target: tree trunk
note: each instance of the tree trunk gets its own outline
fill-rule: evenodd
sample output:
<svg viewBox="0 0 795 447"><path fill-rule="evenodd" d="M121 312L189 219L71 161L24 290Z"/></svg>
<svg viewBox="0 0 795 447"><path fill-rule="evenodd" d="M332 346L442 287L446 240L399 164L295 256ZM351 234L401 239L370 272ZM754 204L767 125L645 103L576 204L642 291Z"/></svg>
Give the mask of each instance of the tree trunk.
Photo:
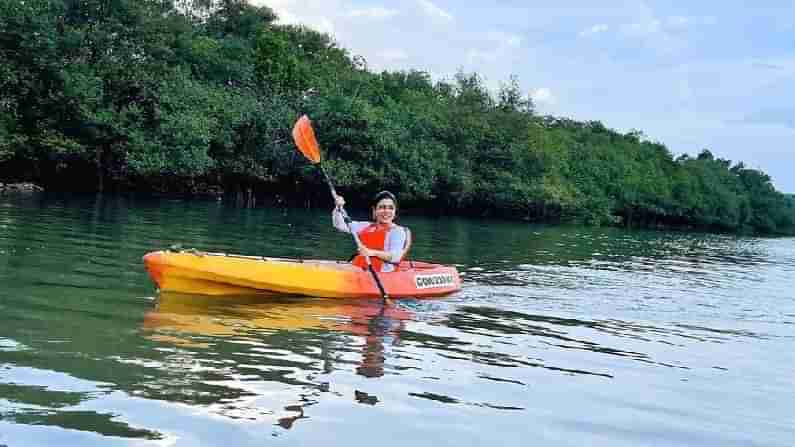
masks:
<svg viewBox="0 0 795 447"><path fill-rule="evenodd" d="M104 190L104 168L102 158L104 152L103 148L100 144L96 149L96 163L97 173L96 171L97 179L97 192L101 194Z"/></svg>

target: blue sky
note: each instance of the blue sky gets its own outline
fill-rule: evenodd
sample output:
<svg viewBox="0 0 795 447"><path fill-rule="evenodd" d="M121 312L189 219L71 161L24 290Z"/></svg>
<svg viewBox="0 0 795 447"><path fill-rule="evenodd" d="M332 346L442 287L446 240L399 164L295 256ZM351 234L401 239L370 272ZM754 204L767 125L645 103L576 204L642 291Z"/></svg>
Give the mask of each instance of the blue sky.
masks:
<svg viewBox="0 0 795 447"><path fill-rule="evenodd" d="M419 69L430 73L434 79L451 79L459 69L479 73L493 90L515 74L523 91L534 99L538 113L584 120L598 120L619 131L642 130L648 139L664 143L674 155L695 154L708 147L716 156L767 172L779 190L795 194L795 97L795 1L747 1L621 0L597 2L581 0L480 2L441 0L249 0L273 8L284 23L300 23L331 35L352 54L364 56L371 71Z"/></svg>

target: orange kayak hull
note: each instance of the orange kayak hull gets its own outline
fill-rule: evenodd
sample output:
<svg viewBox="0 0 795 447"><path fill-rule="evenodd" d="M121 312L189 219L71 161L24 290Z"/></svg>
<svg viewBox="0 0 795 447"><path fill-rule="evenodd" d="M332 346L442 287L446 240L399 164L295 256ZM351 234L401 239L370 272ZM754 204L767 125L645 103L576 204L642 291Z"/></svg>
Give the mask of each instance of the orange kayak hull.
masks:
<svg viewBox="0 0 795 447"><path fill-rule="evenodd" d="M146 254L143 259L150 277L161 291L209 295L282 294L330 298L379 298L381 295L370 273L348 263L335 261L285 259L190 251L157 251ZM384 272L377 274L390 298L413 297L417 298L442 296L456 292L461 289L461 280L456 267L413 261L404 261L392 272Z"/></svg>

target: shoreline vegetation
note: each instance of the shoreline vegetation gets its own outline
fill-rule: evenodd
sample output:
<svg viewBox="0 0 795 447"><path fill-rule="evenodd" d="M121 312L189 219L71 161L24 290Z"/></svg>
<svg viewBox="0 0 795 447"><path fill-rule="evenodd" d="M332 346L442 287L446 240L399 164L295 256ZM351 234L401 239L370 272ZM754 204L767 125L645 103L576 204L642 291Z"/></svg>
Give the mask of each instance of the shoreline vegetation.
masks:
<svg viewBox="0 0 795 447"><path fill-rule="evenodd" d="M641 131L617 132L596 121L580 121L536 114L532 100L521 92L517 78L511 76L496 93L489 91L479 74L459 72L450 79L433 81L425 71L371 72L365 60L338 46L330 36L304 27L277 25L274 11L238 0L7 0L0 7L0 183L31 183L53 192L142 192L163 195L219 197L250 206L332 206L315 171L295 150L289 131L300 114L310 115L324 151L324 167L350 201L367 199L375 190L388 189L398 194L407 208L431 210L437 214L490 216L548 223L563 222L653 228L690 228L708 231L795 235L795 198L775 190L767 173L716 157L708 149L692 148L697 155L673 156L663 143L648 140Z"/></svg>

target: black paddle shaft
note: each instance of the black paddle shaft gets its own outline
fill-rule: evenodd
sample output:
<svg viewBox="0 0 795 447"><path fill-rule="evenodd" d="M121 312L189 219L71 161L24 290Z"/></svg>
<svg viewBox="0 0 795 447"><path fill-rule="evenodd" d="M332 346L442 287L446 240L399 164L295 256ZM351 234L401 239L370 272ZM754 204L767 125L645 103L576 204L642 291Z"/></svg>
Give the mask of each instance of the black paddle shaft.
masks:
<svg viewBox="0 0 795 447"><path fill-rule="evenodd" d="M365 256L368 271L370 272L380 292L383 299L387 299L388 295L383 286L378 275L373 267L369 256ZM363 246L357 234L352 230L351 223L352 221L342 206L340 212L347 226L348 230L352 235L356 244L357 248ZM336 201L337 193L330 178L319 162L317 165L324 177L334 199Z"/></svg>

